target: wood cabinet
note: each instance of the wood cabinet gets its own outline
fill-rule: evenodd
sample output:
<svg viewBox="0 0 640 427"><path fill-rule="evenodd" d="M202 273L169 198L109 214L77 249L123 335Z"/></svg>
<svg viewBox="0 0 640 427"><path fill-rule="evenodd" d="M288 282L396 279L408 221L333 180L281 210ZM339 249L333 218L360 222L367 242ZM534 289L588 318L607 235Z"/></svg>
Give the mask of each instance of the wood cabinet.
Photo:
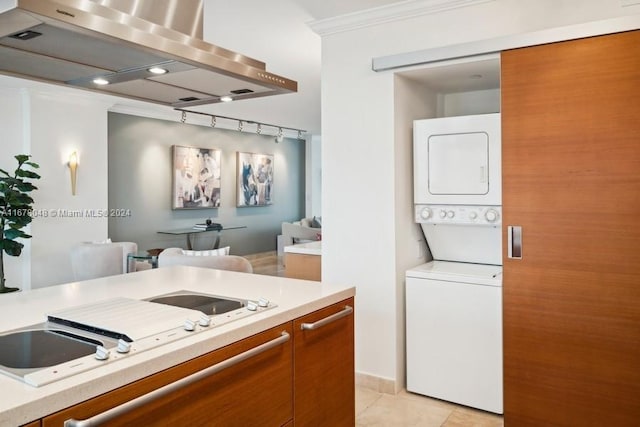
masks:
<svg viewBox="0 0 640 427"><path fill-rule="evenodd" d="M640 206L640 31L635 31L507 51L502 54L503 224L522 226L522 259L510 259L506 257L507 237L504 238L504 421L506 427L545 426L636 426L640 417L640 227L638 223Z"/></svg>
<svg viewBox="0 0 640 427"><path fill-rule="evenodd" d="M62 426L65 420L72 419L81 420L94 416L208 367L231 360L235 356L249 352L268 342L270 347L225 368L192 384L174 391L157 399L136 407L108 422L108 426L141 426L176 425L205 426L283 426L293 419L292 359L293 335L289 322L169 369L52 415L44 418L42 426Z"/></svg>
<svg viewBox="0 0 640 427"><path fill-rule="evenodd" d="M355 425L355 382L354 359L354 331L353 298L344 301L309 314L294 321L294 418L296 427L336 427L347 426L351 427Z"/></svg>
<svg viewBox="0 0 640 427"><path fill-rule="evenodd" d="M285 277L308 280L321 281L321 255L315 255L291 253L285 253Z"/></svg>

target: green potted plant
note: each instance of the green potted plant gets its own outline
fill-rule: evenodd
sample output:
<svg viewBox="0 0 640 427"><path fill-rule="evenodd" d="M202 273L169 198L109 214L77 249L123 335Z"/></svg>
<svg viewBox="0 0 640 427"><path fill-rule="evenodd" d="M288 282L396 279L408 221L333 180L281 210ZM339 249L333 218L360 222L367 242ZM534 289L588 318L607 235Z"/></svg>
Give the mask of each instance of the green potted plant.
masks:
<svg viewBox="0 0 640 427"><path fill-rule="evenodd" d="M0 169L0 228L2 232L0 240L0 293L13 292L19 288L6 287L5 283L4 260L4 253L11 256L20 256L24 245L16 240L32 236L20 231L32 221L32 206L33 200L29 193L37 188L29 181L41 178L38 174L26 168L39 168L39 164L29 161L30 155L15 155L18 165L12 176L4 170Z"/></svg>

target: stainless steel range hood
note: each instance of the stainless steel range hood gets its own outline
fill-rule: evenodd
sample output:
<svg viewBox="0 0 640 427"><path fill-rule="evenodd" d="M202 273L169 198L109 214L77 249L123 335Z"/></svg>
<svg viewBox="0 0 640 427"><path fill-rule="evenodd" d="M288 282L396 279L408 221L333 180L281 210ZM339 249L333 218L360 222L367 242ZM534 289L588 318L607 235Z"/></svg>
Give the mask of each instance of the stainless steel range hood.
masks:
<svg viewBox="0 0 640 427"><path fill-rule="evenodd" d="M10 3L0 15L0 73L29 79L70 86L181 108L190 106L220 102L222 97L228 96L235 100L267 96L297 91L297 83L289 79L267 72L264 63L202 41L202 0L20 0L10 1L2 0L0 6ZM165 70L165 74L153 74L150 70L154 68ZM102 85L96 83L102 78Z"/></svg>

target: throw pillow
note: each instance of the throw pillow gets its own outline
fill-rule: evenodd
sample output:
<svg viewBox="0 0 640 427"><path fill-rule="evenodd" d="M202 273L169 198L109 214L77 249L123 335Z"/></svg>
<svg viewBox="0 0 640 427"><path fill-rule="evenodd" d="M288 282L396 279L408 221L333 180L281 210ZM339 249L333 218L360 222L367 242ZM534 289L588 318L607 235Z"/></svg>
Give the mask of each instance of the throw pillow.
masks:
<svg viewBox="0 0 640 427"><path fill-rule="evenodd" d="M191 250L182 250L182 254L189 256L212 256L225 255L229 255L230 251L230 246L217 249L197 251Z"/></svg>
<svg viewBox="0 0 640 427"><path fill-rule="evenodd" d="M321 221L321 217L318 217L314 216L312 220L312 228L321 228L322 226Z"/></svg>

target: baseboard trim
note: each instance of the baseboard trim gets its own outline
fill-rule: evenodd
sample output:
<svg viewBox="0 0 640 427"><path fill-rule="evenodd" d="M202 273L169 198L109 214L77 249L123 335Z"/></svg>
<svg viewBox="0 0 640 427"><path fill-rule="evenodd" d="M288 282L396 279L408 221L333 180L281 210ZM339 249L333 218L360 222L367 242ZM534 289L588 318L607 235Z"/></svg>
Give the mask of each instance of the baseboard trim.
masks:
<svg viewBox="0 0 640 427"><path fill-rule="evenodd" d="M398 385L396 381L386 378L379 377L367 374L360 373L356 372L355 376L355 380L356 386L372 390L380 393L393 394L397 394L400 390L398 389Z"/></svg>

